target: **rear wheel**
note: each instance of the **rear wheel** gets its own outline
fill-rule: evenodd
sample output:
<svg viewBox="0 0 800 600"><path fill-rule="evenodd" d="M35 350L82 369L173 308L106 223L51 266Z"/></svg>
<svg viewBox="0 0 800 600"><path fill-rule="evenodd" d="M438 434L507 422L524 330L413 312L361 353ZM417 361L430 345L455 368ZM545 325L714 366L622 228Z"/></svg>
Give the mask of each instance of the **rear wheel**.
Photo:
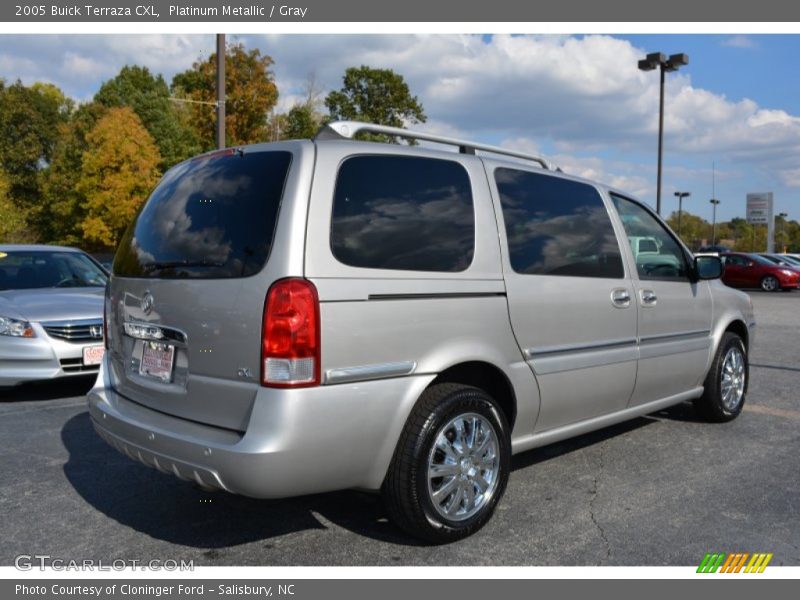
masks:
<svg viewBox="0 0 800 600"><path fill-rule="evenodd" d="M749 375L747 354L745 346L741 338L732 332L726 332L723 336L710 370L707 376L703 395L694 401L695 409L707 420L714 422L724 422L732 420L738 416L744 406Z"/></svg>
<svg viewBox="0 0 800 600"><path fill-rule="evenodd" d="M762 290L767 291L776 291L780 289L780 283L776 277L771 275L763 277L761 281L761 286Z"/></svg>
<svg viewBox="0 0 800 600"><path fill-rule="evenodd" d="M510 446L508 426L504 415L492 398L482 390L469 386L448 383L432 386L421 397L411 414L400 439L382 491L388 512L395 523L411 534L434 543L446 543L467 537L482 527L490 518L505 489L510 468Z"/></svg>

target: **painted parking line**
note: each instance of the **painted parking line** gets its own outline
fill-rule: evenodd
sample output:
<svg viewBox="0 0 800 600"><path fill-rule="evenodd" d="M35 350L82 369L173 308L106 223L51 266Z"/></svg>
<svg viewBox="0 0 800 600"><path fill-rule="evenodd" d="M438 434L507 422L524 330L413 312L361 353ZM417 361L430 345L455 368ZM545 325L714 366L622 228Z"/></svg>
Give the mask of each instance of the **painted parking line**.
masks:
<svg viewBox="0 0 800 600"><path fill-rule="evenodd" d="M743 409L745 412L749 412L761 414L764 414L786 418L800 420L800 411L788 409L777 408L759 404L746 403Z"/></svg>

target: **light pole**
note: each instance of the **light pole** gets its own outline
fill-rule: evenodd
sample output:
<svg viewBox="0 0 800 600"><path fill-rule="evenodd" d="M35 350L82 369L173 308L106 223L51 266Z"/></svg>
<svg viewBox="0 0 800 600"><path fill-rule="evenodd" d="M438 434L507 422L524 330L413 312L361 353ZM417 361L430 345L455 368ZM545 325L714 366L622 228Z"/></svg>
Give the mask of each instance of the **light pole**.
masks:
<svg viewBox="0 0 800 600"><path fill-rule="evenodd" d="M785 220L788 216L788 214L784 212L782 212L777 215L778 218L780 218ZM781 227L778 231L778 237L783 238L783 234L784 226L782 222ZM785 251L785 244L780 247ZM777 222L777 217L776 219Z"/></svg>
<svg viewBox="0 0 800 600"><path fill-rule="evenodd" d="M709 202L713 205L712 226L712 246L716 245L716 209L718 204L720 204L720 200L712 198Z"/></svg>
<svg viewBox="0 0 800 600"><path fill-rule="evenodd" d="M661 191L662 169L663 133L664 107L664 94L665 72L677 71L682 66L688 65L689 61L687 54L682 53L670 55L668 59L665 54L659 52L647 54L646 58L638 61L638 68L644 71L648 71L660 68L659 126L658 143L657 188L656 211L660 216L661 212Z"/></svg>
<svg viewBox="0 0 800 600"><path fill-rule="evenodd" d="M217 121L216 140L218 149L222 149L226 147L226 131L225 127L226 113L226 108L225 104L226 100L225 84L226 76L225 72L226 62L226 53L225 34L217 34L216 40L217 50L216 56L217 94Z"/></svg>
<svg viewBox="0 0 800 600"><path fill-rule="evenodd" d="M678 219L678 236L681 237L681 229L682 207L682 202L683 198L691 196L690 192L681 192L677 191L673 193L678 198L679 202Z"/></svg>

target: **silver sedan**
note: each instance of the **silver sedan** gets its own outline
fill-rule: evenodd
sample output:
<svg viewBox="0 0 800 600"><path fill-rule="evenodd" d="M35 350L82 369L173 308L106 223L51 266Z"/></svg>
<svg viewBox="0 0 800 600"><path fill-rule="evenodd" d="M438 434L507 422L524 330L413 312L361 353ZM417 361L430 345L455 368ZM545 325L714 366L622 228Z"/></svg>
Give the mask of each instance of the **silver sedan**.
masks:
<svg viewBox="0 0 800 600"><path fill-rule="evenodd" d="M101 266L85 253L73 248L39 245L0 245L0 387L11 387L25 382L97 373L104 351L103 311L104 291L108 277Z"/></svg>

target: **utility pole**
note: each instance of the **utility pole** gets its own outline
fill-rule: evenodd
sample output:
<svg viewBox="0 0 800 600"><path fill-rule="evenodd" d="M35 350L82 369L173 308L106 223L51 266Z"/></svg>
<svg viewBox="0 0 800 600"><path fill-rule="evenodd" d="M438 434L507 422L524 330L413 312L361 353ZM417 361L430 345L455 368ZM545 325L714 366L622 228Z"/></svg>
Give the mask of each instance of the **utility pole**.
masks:
<svg viewBox="0 0 800 600"><path fill-rule="evenodd" d="M225 34L217 34L216 38L217 50L217 117L217 129L216 140L218 149L226 148L225 121L226 116L225 109L225 68L226 64L225 57L226 53L225 40Z"/></svg>

